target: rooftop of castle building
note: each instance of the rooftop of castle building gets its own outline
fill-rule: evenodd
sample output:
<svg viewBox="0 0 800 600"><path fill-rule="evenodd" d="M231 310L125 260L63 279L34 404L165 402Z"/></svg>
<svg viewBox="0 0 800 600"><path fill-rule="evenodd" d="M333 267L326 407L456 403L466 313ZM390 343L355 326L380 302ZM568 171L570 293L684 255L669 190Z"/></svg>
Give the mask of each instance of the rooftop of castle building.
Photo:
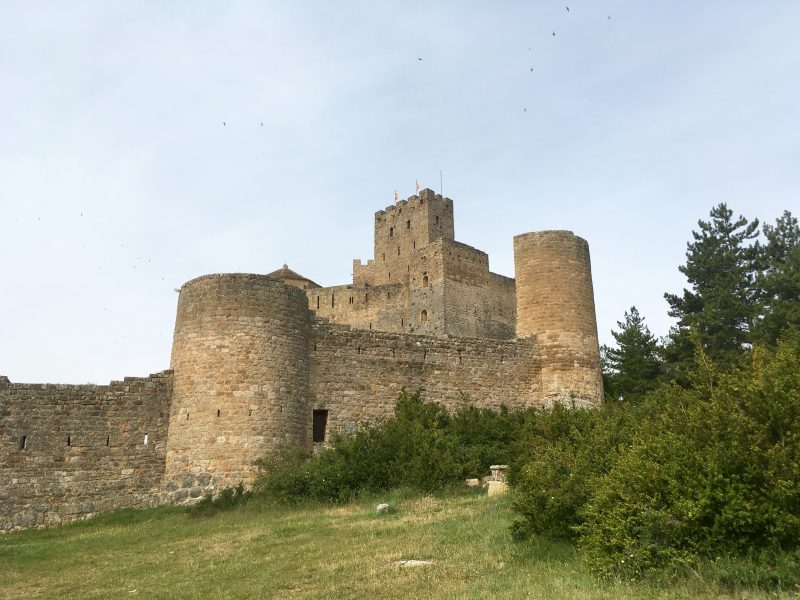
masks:
<svg viewBox="0 0 800 600"><path fill-rule="evenodd" d="M282 267L279 269L267 274L266 277L275 280L304 289L311 288L318 288L322 286L290 269L285 262Z"/></svg>

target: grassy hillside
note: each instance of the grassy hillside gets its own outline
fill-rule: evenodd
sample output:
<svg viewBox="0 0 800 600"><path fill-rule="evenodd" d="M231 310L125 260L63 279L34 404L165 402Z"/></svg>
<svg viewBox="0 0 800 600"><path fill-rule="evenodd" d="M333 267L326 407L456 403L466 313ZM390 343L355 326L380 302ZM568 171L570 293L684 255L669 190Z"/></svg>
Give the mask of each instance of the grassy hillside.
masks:
<svg viewBox="0 0 800 600"><path fill-rule="evenodd" d="M374 498L340 507L318 506L278 507L252 504L211 517L192 518L182 509L171 507L142 511L122 511L58 529L23 532L0 537L0 597L5 598L316 598L608 598L668 598L777 597L728 592L704 585L699 577L670 587L645 583L599 582L584 569L570 546L541 541L513 542L507 530L512 517L508 501L474 494L436 497L397 493L385 498ZM434 560L430 566L402 567L395 563L404 559ZM377 515L374 506L386 499L396 508L391 514Z"/></svg>

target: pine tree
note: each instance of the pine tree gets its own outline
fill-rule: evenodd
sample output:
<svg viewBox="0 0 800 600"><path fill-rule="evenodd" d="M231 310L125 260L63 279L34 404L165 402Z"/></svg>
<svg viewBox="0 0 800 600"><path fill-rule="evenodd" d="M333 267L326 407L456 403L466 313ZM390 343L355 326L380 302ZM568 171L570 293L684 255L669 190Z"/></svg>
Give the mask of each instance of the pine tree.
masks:
<svg viewBox="0 0 800 600"><path fill-rule="evenodd" d="M629 311L625 312L624 321L618 323L619 331L612 331L617 347L603 346L602 351L604 382L607 395L613 399L635 403L647 393L659 386L662 369L658 343L634 305Z"/></svg>
<svg viewBox="0 0 800 600"><path fill-rule="evenodd" d="M666 293L665 297L670 306L669 315L678 319L677 325L671 330L666 350L666 356L673 379L684 384L695 353L690 331L694 332L704 351L720 369L727 370L740 359L742 350L750 344L750 330L757 311L755 278L759 246L750 242L758 236L759 220L749 221L741 216L735 219L731 210L723 203L710 210L711 221L697 221L701 230L692 232L694 241L687 244L687 263L678 269L686 276L691 289L684 289L682 295Z"/></svg>
<svg viewBox="0 0 800 600"><path fill-rule="evenodd" d="M788 211L784 211L783 215L776 220L775 226L764 224L763 231L767 242L761 247L759 271L757 280L761 313L754 324L753 337L755 342L773 346L782 332L788 329L800 329L800 227L796 218Z"/></svg>

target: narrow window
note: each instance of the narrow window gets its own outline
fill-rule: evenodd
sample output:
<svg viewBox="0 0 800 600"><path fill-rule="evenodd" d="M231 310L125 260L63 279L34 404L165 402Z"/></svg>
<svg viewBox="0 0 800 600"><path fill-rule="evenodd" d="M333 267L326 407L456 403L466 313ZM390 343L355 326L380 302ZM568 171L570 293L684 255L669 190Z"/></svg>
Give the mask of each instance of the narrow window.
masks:
<svg viewBox="0 0 800 600"><path fill-rule="evenodd" d="M421 312L420 319L422 323L423 323L427 322L428 316L427 310L423 309Z"/></svg>
<svg viewBox="0 0 800 600"><path fill-rule="evenodd" d="M424 275L422 281L423 287L428 287L429 285L429 279L427 275Z"/></svg>
<svg viewBox="0 0 800 600"><path fill-rule="evenodd" d="M390 227L389 232L389 236L392 237L393 235L393 227Z"/></svg>
<svg viewBox="0 0 800 600"><path fill-rule="evenodd" d="M385 263L385 253L382 253L382 259Z"/></svg>
<svg viewBox="0 0 800 600"><path fill-rule="evenodd" d="M71 436L68 436L67 441L67 445L68 447L71 446Z"/></svg>
<svg viewBox="0 0 800 600"><path fill-rule="evenodd" d="M107 436L106 443L107 448L109 445L110 447L110 436Z"/></svg>
<svg viewBox="0 0 800 600"><path fill-rule="evenodd" d="M372 323L369 323L369 328L371 331L372 327Z"/></svg>
<svg viewBox="0 0 800 600"><path fill-rule="evenodd" d="M404 320L405 319L401 318L401 327L405 326L404 325Z"/></svg>
<svg viewBox="0 0 800 600"><path fill-rule="evenodd" d="M392 273L388 272L388 280L391 280L391 274ZM388 298L388 294L387 292L387 296Z"/></svg>
<svg viewBox="0 0 800 600"><path fill-rule="evenodd" d="M316 300L317 302L317 308L319 311L320 305L320 296L318 295Z"/></svg>
<svg viewBox="0 0 800 600"><path fill-rule="evenodd" d="M145 434L143 444L146 445L148 444L148 434Z"/></svg>
<svg viewBox="0 0 800 600"><path fill-rule="evenodd" d="M317 344L315 341L314 346L314 351L318 350L317 349Z"/></svg>
<svg viewBox="0 0 800 600"><path fill-rule="evenodd" d="M191 414L187 412L186 419L187 420L189 420L189 414Z"/></svg>
<svg viewBox="0 0 800 600"><path fill-rule="evenodd" d="M220 409L217 410L217 415L215 416L220 417Z"/></svg>
<svg viewBox="0 0 800 600"><path fill-rule="evenodd" d="M354 298L351 296L349 299L349 304L353 304L354 302Z"/></svg>
<svg viewBox="0 0 800 600"><path fill-rule="evenodd" d="M332 293L331 298L331 307L333 308L335 305L335 295L336 294Z"/></svg>
<svg viewBox="0 0 800 600"><path fill-rule="evenodd" d="M392 349L392 357L395 357L395 349Z"/></svg>
<svg viewBox="0 0 800 600"><path fill-rule="evenodd" d="M252 416L252 409L249 409L248 414L248 416Z"/></svg>
<svg viewBox="0 0 800 600"><path fill-rule="evenodd" d="M21 439L20 446L20 450L27 450L28 445L27 440L27 436L23 435Z"/></svg>
<svg viewBox="0 0 800 600"><path fill-rule="evenodd" d="M365 294L364 299L365 304L368 300L368 294Z"/></svg>
<svg viewBox="0 0 800 600"><path fill-rule="evenodd" d="M420 205L423 205L424 204L424 200L421 198L420 199Z"/></svg>
<svg viewBox="0 0 800 600"><path fill-rule="evenodd" d="M425 350L423 354L423 359L424 361L427 356L427 350Z"/></svg>
<svg viewBox="0 0 800 600"><path fill-rule="evenodd" d="M361 347L358 347L357 350L357 354L359 354L360 356L361 352Z"/></svg>
<svg viewBox="0 0 800 600"><path fill-rule="evenodd" d="M439 218L438 214L435 218L436 223L438 226L439 222Z"/></svg>
<svg viewBox="0 0 800 600"><path fill-rule="evenodd" d="M416 241L413 241L413 249L417 248L416 247Z"/></svg>
<svg viewBox="0 0 800 600"><path fill-rule="evenodd" d="M319 410L315 409L313 412L313 443L321 443L325 441L328 414L328 410Z"/></svg>
<svg viewBox="0 0 800 600"><path fill-rule="evenodd" d="M398 246L397 249L397 254L400 255L400 246Z"/></svg>
<svg viewBox="0 0 800 600"><path fill-rule="evenodd" d="M411 223L411 221L409 220L407 220L407 229L410 229Z"/></svg>

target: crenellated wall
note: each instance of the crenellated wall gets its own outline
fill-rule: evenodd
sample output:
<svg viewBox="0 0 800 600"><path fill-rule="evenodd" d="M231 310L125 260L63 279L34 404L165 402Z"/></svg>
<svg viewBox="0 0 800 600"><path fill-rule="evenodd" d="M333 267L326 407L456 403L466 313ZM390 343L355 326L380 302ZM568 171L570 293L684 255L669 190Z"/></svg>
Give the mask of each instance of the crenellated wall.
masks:
<svg viewBox="0 0 800 600"><path fill-rule="evenodd" d="M168 416L172 385L172 372L166 371L146 378L130 378L107 385L13 384L0 377L0 531L58 524L82 519L98 513L124 507L145 507L159 503L159 490L164 471Z"/></svg>

